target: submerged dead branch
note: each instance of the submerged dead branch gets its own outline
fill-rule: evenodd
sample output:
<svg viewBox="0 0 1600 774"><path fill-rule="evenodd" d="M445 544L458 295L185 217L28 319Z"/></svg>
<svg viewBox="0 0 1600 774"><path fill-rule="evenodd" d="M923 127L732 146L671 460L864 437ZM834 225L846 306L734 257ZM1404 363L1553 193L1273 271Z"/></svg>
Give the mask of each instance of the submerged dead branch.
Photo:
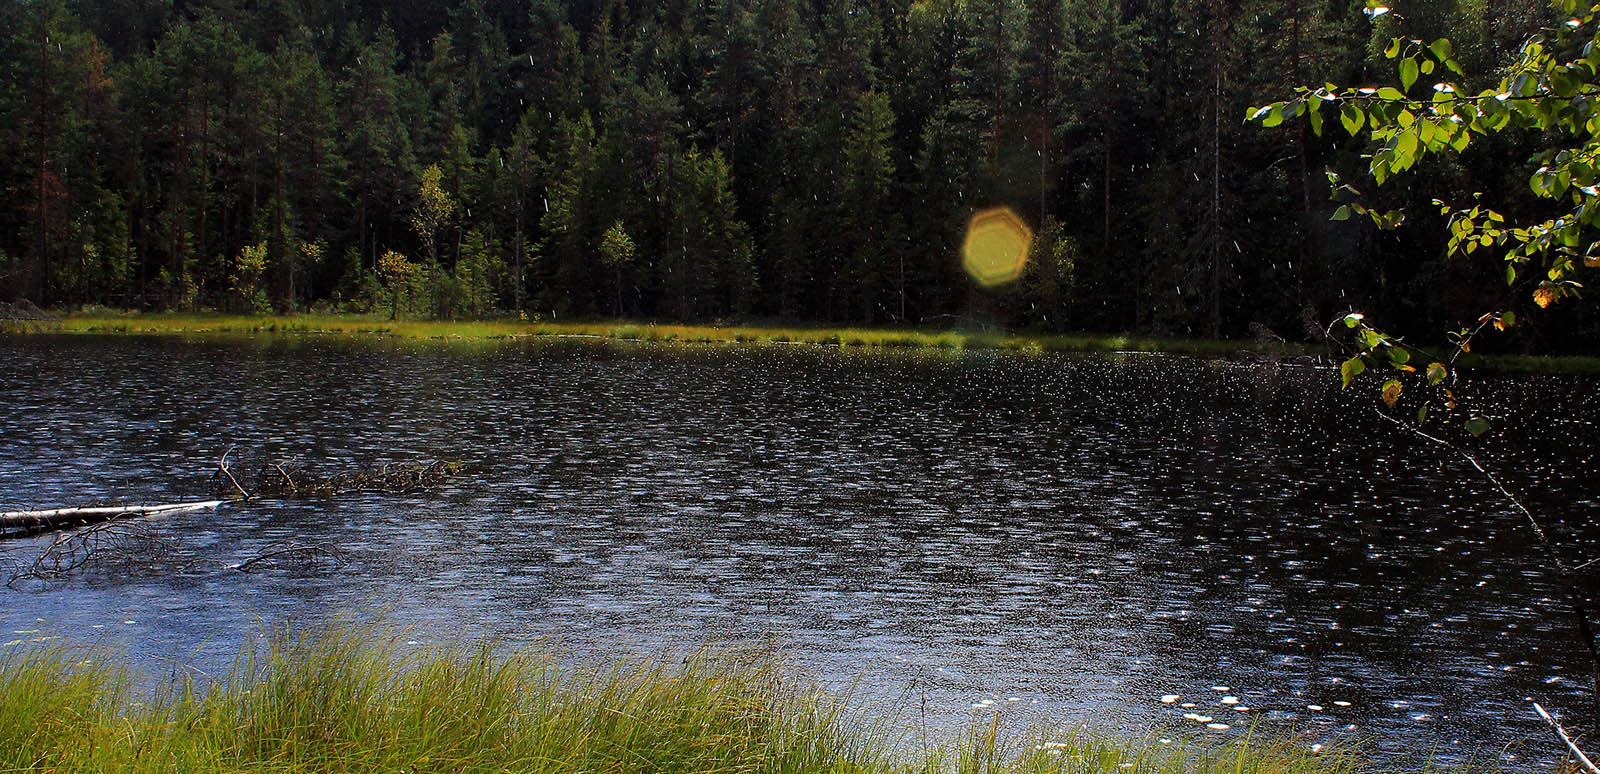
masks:
<svg viewBox="0 0 1600 774"><path fill-rule="evenodd" d="M433 490L463 471L462 463L442 460L429 463L388 464L324 476L313 472L303 466L284 461L267 461L261 465L256 475L253 489L248 494L226 463L226 454L213 478L213 492L236 491L248 499L270 498L287 499L333 496L350 493L408 494Z"/></svg>
<svg viewBox="0 0 1600 774"><path fill-rule="evenodd" d="M61 532L30 561L22 562L15 561L6 583L8 587L26 579L55 580L93 564L100 565L130 566L158 561L178 552L177 543L158 535L138 519L140 512L129 512L80 529Z"/></svg>
<svg viewBox="0 0 1600 774"><path fill-rule="evenodd" d="M334 496L349 493L409 494L430 491L462 472L463 467L459 462L442 461L414 464L389 464L326 476L318 475L290 462L270 461L261 464L253 490L247 489L229 464L235 448L230 447L218 460L210 488L223 499L141 506L98 506L0 512L0 540L56 533L48 543L22 541L27 558L0 550L0 581L9 587L25 580L53 581L94 566L160 566L170 558L171 572L185 573L198 566L250 572L281 561L319 562L327 560L342 566L346 560L337 545L284 541L266 546L255 555L233 564L182 557L177 540L162 535L146 517L188 512L266 498L281 499Z"/></svg>
<svg viewBox="0 0 1600 774"><path fill-rule="evenodd" d="M228 456L232 453L234 447L230 446L223 454L218 463L218 469L221 474L225 475L242 499L246 500L250 499L250 494L245 491L231 471L228 466L227 461Z"/></svg>
<svg viewBox="0 0 1600 774"><path fill-rule="evenodd" d="M309 544L287 541L269 546L254 556L236 564L229 565L229 569L250 573L256 565L267 561L290 557L297 557L313 562L319 557L327 557L342 567L346 562L344 556L334 547L326 544L314 543Z"/></svg>

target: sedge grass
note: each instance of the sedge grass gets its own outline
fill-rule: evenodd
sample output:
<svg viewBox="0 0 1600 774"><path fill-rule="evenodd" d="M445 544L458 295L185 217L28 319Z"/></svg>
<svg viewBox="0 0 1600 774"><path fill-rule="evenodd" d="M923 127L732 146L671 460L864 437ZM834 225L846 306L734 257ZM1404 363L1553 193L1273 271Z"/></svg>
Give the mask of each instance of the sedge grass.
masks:
<svg viewBox="0 0 1600 774"><path fill-rule="evenodd" d="M703 651L684 658L619 661L608 667L568 668L541 651L504 651L486 645L418 651L400 646L400 638L365 628L330 628L303 633L279 632L246 647L228 674L212 680L179 679L133 702L131 670L97 650L55 645L16 645L0 653L0 771L356 772L816 772L1086 774L1353 774L1368 770L1354 754L1316 754L1286 740L1215 742L1133 739L1078 731L1008 736L996 715L937 745L846 710L841 697L794 679L772 654L748 650Z"/></svg>

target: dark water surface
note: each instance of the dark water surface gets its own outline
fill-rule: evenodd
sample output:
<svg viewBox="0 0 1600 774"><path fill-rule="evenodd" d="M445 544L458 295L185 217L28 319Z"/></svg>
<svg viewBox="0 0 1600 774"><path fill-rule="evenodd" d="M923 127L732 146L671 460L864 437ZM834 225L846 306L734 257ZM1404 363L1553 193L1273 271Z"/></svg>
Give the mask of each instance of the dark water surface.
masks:
<svg viewBox="0 0 1600 774"><path fill-rule="evenodd" d="M220 669L264 623L383 617L426 644L494 634L514 642L548 639L569 652L657 651L730 638L779 643L805 672L853 684L862 702L893 702L945 724L996 710L1115 728L1158 722L1204 734L1238 734L1254 721L1308 731L1306 743L1357 737L1392 760L1508 756L1517 769L1554 754L1529 700L1578 718L1591 711L1566 609L1526 528L1457 462L1394 432L1371 414L1371 395L1341 394L1331 373L1151 356L1090 357L988 354L862 354L820 349L644 347L553 342L465 345L259 340L5 337L0 351L0 502L40 507L102 500L171 501L203 497L218 455L236 444L248 462L290 458L329 473L368 463L458 458L471 473L430 495L255 502L159 521L184 560L93 569L69 580L0 590L0 636L13 641L51 635L121 645L153 672ZM1490 409L1515 414L1491 438L1513 481L1554 525L1596 541L1595 380L1541 377L1487 380L1472 389ZM289 539L337 546L348 562L269 561L246 574L225 568ZM38 552L36 541L2 547L15 560ZM1216 731L1181 716L1189 711L1233 727Z"/></svg>

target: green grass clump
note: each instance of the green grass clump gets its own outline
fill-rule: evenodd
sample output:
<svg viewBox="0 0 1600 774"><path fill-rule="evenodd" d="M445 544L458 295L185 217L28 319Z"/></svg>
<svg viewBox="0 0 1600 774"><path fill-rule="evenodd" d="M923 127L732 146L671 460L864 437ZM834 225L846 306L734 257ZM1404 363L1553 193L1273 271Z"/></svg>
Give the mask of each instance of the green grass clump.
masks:
<svg viewBox="0 0 1600 774"><path fill-rule="evenodd" d="M305 634L281 632L248 646L228 674L213 680L178 679L142 701L130 701L130 671L91 649L23 644L0 652L0 771L355 772L855 772L893 774L1032 774L1152 772L1156 774L1354 774L1368 769L1351 753L1315 754L1288 740L1235 739L1224 742L1097 735L1079 730L1006 739L997 714L939 742L929 741L927 729L897 729L845 712L841 697L791 678L772 655L748 650L705 651L683 659L621 661L607 668L571 668L538 651L499 651L489 646L418 651L372 629L334 627Z"/></svg>
<svg viewBox="0 0 1600 774"><path fill-rule="evenodd" d="M746 652L703 653L681 661L629 662L598 670L563 669L547 656L529 652L497 654L489 647L405 654L395 639L364 631L332 630L304 636L278 635L245 652L229 675L213 681L182 680L143 702L127 702L128 669L108 666L85 651L63 648L11 650L0 661L0 771L493 771L542 772L863 770L874 763L871 750L856 747L839 719L838 704L819 691L799 688L780 674L774 660Z"/></svg>

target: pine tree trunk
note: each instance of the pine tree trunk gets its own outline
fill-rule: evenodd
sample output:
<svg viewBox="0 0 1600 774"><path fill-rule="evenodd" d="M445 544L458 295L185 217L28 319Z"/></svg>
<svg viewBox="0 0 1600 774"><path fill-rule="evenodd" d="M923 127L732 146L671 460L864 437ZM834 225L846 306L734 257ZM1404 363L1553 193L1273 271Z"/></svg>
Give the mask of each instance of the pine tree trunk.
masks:
<svg viewBox="0 0 1600 774"><path fill-rule="evenodd" d="M517 203L517 213L515 218L514 255L515 272L514 281L514 290L515 308L520 314L524 307L523 288L524 234L522 204L520 199Z"/></svg>
<svg viewBox="0 0 1600 774"><path fill-rule="evenodd" d="M39 107L36 112L37 178L37 221L36 268L38 272L35 296L40 304L47 305L51 301L46 297L49 272L47 175L48 171L48 149L50 112L45 103L49 91L48 34L41 30L39 45Z"/></svg>

